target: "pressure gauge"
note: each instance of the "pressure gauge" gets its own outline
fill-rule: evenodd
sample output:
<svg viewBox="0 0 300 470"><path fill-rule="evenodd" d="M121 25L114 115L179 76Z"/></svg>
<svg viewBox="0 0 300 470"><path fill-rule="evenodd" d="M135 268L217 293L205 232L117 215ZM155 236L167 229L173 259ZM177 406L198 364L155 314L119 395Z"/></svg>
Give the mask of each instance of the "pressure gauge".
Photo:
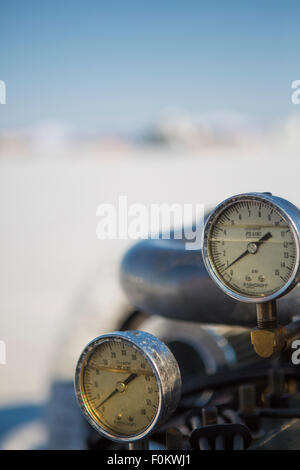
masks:
<svg viewBox="0 0 300 470"><path fill-rule="evenodd" d="M204 228L202 251L205 265L210 275L224 292L239 301L258 303L270 301L283 295L293 288L299 280L299 255L300 213L299 209L286 200L274 196L269 193L248 193L232 197L219 204L209 217Z"/></svg>
<svg viewBox="0 0 300 470"><path fill-rule="evenodd" d="M92 426L100 433L106 437L118 442L132 442L145 437L152 432L155 427L165 421L176 408L180 398L181 388L181 379L178 365L173 355L164 343L152 335L141 331L128 331L126 332L115 332L98 337L89 343L82 352L76 368L75 385L76 395L82 411Z"/></svg>

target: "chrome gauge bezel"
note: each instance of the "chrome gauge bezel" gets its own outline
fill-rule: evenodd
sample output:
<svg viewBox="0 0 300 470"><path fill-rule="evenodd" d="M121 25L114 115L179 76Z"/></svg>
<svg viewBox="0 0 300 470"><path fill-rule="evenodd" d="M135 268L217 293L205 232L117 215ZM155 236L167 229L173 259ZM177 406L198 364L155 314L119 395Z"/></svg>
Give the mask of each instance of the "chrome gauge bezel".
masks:
<svg viewBox="0 0 300 470"><path fill-rule="evenodd" d="M300 281L300 269L299 256L300 250L299 246L300 240L300 212L298 208L288 201L279 197L273 195L269 193L245 193L233 196L223 201L215 208L209 216L204 227L202 241L202 255L205 266L209 274L219 287L228 295L238 301L249 303L261 303L273 300L284 295L292 289ZM209 236L215 223L223 211L227 209L232 205L245 200L255 200L267 204L279 213L289 226L294 237L296 250L296 257L294 269L288 281L279 289L271 294L263 296L250 296L244 295L230 288L219 276L216 269L211 262L209 251Z"/></svg>
<svg viewBox="0 0 300 470"><path fill-rule="evenodd" d="M181 378L179 368L176 360L172 353L163 342L151 334L141 331L133 330L135 331L120 331L114 332L100 336L91 341L84 349L80 356L76 367L75 378L75 391L78 403L84 415L95 430L105 437L116 442L133 442L150 435L157 426L165 421L176 408L180 399L181 391ZM140 433L129 435L118 434L110 431L101 425L100 421L96 419L86 404L84 398L84 393L82 387L82 380L86 364L90 355L97 348L102 344L106 342L124 342L128 343L142 355L151 367L153 371L158 387L159 401L156 414L150 424Z"/></svg>

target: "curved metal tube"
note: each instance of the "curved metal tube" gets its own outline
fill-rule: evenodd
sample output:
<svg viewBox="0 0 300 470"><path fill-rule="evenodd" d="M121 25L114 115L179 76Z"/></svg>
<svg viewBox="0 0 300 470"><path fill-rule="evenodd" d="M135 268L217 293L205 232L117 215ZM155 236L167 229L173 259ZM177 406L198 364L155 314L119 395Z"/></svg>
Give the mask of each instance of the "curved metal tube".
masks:
<svg viewBox="0 0 300 470"><path fill-rule="evenodd" d="M253 304L237 302L221 291L209 276L203 263L201 250L193 251L185 251L185 240L157 240L147 239L136 244L125 254L121 266L121 284L131 303L134 307L151 314L159 315L175 319L205 323L250 326L254 326L256 322L256 310ZM288 294L277 302L279 324L286 325L300 309L300 289L298 285Z"/></svg>

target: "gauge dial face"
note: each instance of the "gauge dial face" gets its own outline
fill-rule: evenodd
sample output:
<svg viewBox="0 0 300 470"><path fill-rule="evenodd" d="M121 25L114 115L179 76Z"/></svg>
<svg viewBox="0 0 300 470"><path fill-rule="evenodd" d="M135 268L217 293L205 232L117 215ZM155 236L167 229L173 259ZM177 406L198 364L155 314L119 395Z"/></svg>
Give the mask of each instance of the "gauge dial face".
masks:
<svg viewBox="0 0 300 470"><path fill-rule="evenodd" d="M114 436L130 437L144 432L151 424L157 415L159 406L159 390L157 381L151 365L146 356L134 345L124 340L106 340L93 349L86 359L81 371L80 383L81 393L86 409L98 426Z"/></svg>
<svg viewBox="0 0 300 470"><path fill-rule="evenodd" d="M208 234L207 245L209 262L215 274L221 283L225 285L228 289L245 297L252 298L267 297L281 290L290 280L294 273L297 260L297 245L295 233L291 224L281 211L268 201L252 198L244 198L229 205L222 210L212 224Z"/></svg>

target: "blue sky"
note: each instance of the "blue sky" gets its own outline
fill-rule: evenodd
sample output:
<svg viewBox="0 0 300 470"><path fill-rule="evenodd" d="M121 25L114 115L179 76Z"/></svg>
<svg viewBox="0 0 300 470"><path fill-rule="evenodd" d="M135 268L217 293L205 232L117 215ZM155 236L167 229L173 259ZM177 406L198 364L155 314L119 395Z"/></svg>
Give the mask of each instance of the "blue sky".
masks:
<svg viewBox="0 0 300 470"><path fill-rule="evenodd" d="M290 101L291 81L300 78L300 2L296 0L279 1L275 0L217 0L204 1L196 0L125 0L0 0L0 78L7 83L7 104L0 107L0 129L26 126L47 120L57 120L68 123L80 131L136 132L153 119L164 109L176 109L195 114L224 110L246 113L263 122L273 122L296 110Z"/></svg>

